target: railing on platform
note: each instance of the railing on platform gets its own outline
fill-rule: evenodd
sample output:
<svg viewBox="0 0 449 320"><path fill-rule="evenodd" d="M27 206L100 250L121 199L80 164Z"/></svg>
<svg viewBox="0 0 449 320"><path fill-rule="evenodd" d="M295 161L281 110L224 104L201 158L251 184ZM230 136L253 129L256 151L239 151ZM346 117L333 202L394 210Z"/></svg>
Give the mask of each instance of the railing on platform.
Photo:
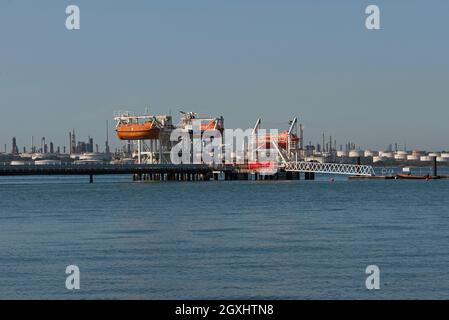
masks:
<svg viewBox="0 0 449 320"><path fill-rule="evenodd" d="M34 165L0 165L0 176L17 175L65 175L102 174L129 174L162 173L208 173L212 170L209 166L200 164L196 165L192 164L181 165L169 164L56 164Z"/></svg>
<svg viewBox="0 0 449 320"><path fill-rule="evenodd" d="M348 175L369 176L374 176L375 174L373 167L369 165L359 165L349 164L329 163L311 162L299 161L290 161L287 155L284 154L276 143L272 142L280 157L284 166L285 171L304 172L308 172L328 174Z"/></svg>
<svg viewBox="0 0 449 320"><path fill-rule="evenodd" d="M373 167L369 165L340 164L336 163L329 163L309 162L300 161L296 162L284 162L284 168L286 171L305 172L309 172L329 174L351 175L366 176L373 176L375 175Z"/></svg>

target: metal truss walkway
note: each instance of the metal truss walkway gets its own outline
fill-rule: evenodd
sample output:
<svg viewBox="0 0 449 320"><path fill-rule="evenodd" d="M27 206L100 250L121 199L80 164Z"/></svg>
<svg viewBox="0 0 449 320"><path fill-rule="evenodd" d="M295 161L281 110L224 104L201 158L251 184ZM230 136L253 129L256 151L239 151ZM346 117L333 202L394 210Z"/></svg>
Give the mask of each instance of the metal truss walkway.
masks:
<svg viewBox="0 0 449 320"><path fill-rule="evenodd" d="M333 163L329 163L307 162L298 161L298 162L284 162L284 168L286 171L305 172L310 172L328 174L350 175L367 176L375 176L373 166L365 165L341 164Z"/></svg>
<svg viewBox="0 0 449 320"><path fill-rule="evenodd" d="M375 174L373 167L369 165L340 164L336 163L322 163L316 162L294 161L289 160L288 155L285 154L277 144L273 142L274 146L282 160L283 166L286 171L302 172L310 172L328 174L348 175L365 176L374 176Z"/></svg>

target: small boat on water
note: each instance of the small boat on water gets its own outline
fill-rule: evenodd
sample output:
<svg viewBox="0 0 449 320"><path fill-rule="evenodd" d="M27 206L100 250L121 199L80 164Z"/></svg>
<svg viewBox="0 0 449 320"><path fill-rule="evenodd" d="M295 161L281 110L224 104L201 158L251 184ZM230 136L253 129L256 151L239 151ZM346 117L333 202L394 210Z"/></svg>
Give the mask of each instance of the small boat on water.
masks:
<svg viewBox="0 0 449 320"><path fill-rule="evenodd" d="M408 167L404 167L406 168L403 168L402 173L400 173L396 175L396 179L418 180L428 180L441 179L442 177L437 175L435 169L433 175L428 174L422 175L423 174L418 175L412 174L412 169Z"/></svg>
<svg viewBox="0 0 449 320"><path fill-rule="evenodd" d="M419 180L428 180L441 179L441 177L439 176L432 176L428 174L426 175L414 175L410 173L400 173L402 174L397 174L397 178L400 179Z"/></svg>

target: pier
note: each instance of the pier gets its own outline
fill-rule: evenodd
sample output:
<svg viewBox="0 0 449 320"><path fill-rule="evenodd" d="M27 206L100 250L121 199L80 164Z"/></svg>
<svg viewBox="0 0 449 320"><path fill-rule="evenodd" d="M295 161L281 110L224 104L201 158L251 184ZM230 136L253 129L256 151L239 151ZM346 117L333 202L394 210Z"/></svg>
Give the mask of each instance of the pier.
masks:
<svg viewBox="0 0 449 320"><path fill-rule="evenodd" d="M37 165L33 164L27 165L0 165L0 176L30 176L63 175L84 175L89 176L90 183L93 183L93 179L95 175L117 175L128 174L132 175L134 181L197 181L220 180L298 180L301 178L300 173L304 173L304 180L315 180L315 173L328 174L338 174L345 175L358 174L364 176L369 176L373 175L373 169L368 166L308 163L302 162L294 162L285 167L281 167L275 174L269 175L251 171L237 165L218 165L212 166L204 164L108 164L76 164L72 163L62 164Z"/></svg>
<svg viewBox="0 0 449 320"><path fill-rule="evenodd" d="M315 180L316 174L345 175L350 179L375 179L379 180L398 179L448 179L448 176L437 175L436 165L434 162L434 175L422 176L396 174L388 176L376 176L372 166L362 165L310 162L296 161L294 162L286 162L273 174L265 174L252 170L248 170L247 166L229 165L185 164L111 164L77 164L73 163L40 165L31 164L23 165L0 164L0 176L46 176L83 175L89 177L89 182L93 184L94 176L103 175L119 175L130 174L134 181L206 181L215 180L236 181L259 180Z"/></svg>
<svg viewBox="0 0 449 320"><path fill-rule="evenodd" d="M299 173L291 172L279 172L273 175L264 175L257 173L242 171L239 166L227 165L221 165L211 166L204 164L182 164L178 165L172 164L76 164L71 163L67 164L35 165L0 165L0 176L47 176L84 175L89 177L89 182L93 183L94 176L99 175L116 175L131 174L134 181L197 181L224 180L228 181L235 180L296 180L300 178Z"/></svg>

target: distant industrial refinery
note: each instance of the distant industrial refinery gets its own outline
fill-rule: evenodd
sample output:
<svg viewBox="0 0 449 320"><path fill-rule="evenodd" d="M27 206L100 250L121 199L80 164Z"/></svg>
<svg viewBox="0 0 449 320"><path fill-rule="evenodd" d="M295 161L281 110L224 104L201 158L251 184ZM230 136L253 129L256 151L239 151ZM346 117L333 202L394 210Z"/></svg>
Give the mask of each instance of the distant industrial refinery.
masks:
<svg viewBox="0 0 449 320"><path fill-rule="evenodd" d="M86 141L77 140L77 134L74 128L68 132L68 146L56 146L43 136L36 147L33 136L29 150L25 146L21 149L18 144L17 139L13 136L10 151L4 145L4 152L0 154L0 163L14 165L45 165L66 163L85 164L105 163L122 164L138 163L145 164L171 164L170 153L175 142L170 139L173 130L177 129L192 136L195 131L200 133L214 129L223 133L225 126L223 117L201 117L193 112L180 112L180 119L175 125L171 115L135 115L127 110L114 113L113 118L116 123L115 128L117 139L123 142L122 147L111 152L109 141L109 124L106 120L106 140L101 151L99 145L94 143L94 139L89 136ZM284 153L287 158L309 162L330 163L353 163L374 165L378 166L427 165L434 159L442 165L449 164L449 152L428 152L419 150L407 151L405 145L402 151L397 144L391 145L385 150L376 151L372 150L361 150L354 143L350 142L337 146L337 141L322 134L322 143L304 143L304 132L303 125L298 122L297 117L286 122L285 128L281 128L276 134L258 134L262 124L262 119L257 119L253 132L258 138L259 145L269 144L276 140L281 158ZM225 145L226 141L222 138L221 144Z"/></svg>

